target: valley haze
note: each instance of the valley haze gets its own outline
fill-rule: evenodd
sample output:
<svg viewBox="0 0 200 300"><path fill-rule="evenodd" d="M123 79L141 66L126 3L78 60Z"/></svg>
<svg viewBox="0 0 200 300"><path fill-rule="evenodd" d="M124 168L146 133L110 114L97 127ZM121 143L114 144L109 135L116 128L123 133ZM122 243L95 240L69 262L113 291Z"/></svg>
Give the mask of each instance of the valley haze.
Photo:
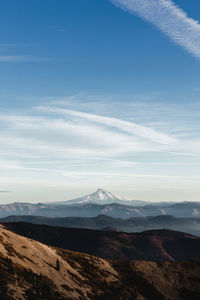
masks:
<svg viewBox="0 0 200 300"><path fill-rule="evenodd" d="M29 222L39 224L44 224L58 226L72 227L93 229L116 228L116 230L120 230L128 232L139 232L152 229L169 229L183 231L200 236L200 202L166 202L154 203L137 200L130 200L117 196L110 192L106 191L99 187L94 193L75 199L66 201L47 203L39 203L35 204L29 203L15 203L0 205L0 222Z"/></svg>

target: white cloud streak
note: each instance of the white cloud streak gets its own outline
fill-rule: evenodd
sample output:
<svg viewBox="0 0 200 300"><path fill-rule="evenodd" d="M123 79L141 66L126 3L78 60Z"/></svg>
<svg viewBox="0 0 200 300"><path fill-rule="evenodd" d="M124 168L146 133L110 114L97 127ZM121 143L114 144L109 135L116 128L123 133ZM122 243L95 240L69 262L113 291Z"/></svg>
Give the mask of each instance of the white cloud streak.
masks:
<svg viewBox="0 0 200 300"><path fill-rule="evenodd" d="M44 58L35 57L26 55L8 55L4 56L0 55L0 63L13 63L30 62L47 62L52 61L52 59Z"/></svg>
<svg viewBox="0 0 200 300"><path fill-rule="evenodd" d="M34 61L34 58L30 56L13 56L9 55L11 56L0 56L0 62L23 62Z"/></svg>
<svg viewBox="0 0 200 300"><path fill-rule="evenodd" d="M53 112L65 115L71 115L73 116L82 118L87 120L107 126L110 126L118 129L123 132L136 136L147 139L153 142L160 144L164 144L168 145L176 143L176 139L166 134L158 132L155 130L151 128L131 122L126 121L115 118L100 116L99 115L86 113L73 110L64 109L47 107L41 107L37 109L42 110L49 112Z"/></svg>
<svg viewBox="0 0 200 300"><path fill-rule="evenodd" d="M164 33L172 40L194 56L200 59L200 26L199 22L193 19L186 14L181 8L176 5L170 0L109 0L114 4L130 12L139 16L145 20L155 25L158 29Z"/></svg>

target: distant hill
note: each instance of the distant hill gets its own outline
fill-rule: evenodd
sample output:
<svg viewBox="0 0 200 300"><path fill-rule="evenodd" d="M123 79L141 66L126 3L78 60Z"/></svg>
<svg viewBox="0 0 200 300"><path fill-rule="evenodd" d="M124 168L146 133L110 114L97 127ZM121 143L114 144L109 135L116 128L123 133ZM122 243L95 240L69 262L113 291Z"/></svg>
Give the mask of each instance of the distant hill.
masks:
<svg viewBox="0 0 200 300"><path fill-rule="evenodd" d="M176 263L172 262L130 261L109 261L94 256L53 247L47 246L39 242L18 235L0 225L0 299L3 300L68 300L78 300L82 299L95 300L109 299L110 300L131 300L135 299L150 300L199 300L200 296L200 260ZM172 232L161 232L156 235L162 238L167 235L172 236ZM174 238L182 240L185 235L173 232ZM185 240L189 238L191 243L194 238L185 236ZM146 233L147 237L153 233Z"/></svg>
<svg viewBox="0 0 200 300"><path fill-rule="evenodd" d="M8 223L3 225L8 229L18 234L52 246L62 248L94 255L102 258L118 260L128 260L132 259L160 261L178 261L185 260L200 259L200 238L195 236L179 232L167 230L156 230L139 233L128 233L113 231L103 231L57 227L43 225L39 225L27 223Z"/></svg>
<svg viewBox="0 0 200 300"><path fill-rule="evenodd" d="M200 218L178 218L170 216L143 217L138 217L126 219L114 218L109 216L103 215L98 215L100 216L90 218L78 217L54 218L43 217L37 216L11 216L4 218L0 219L0 222L26 222L36 224L44 224L54 226L66 227L81 228L90 229L94 229L98 230L107 228L107 230L113 228L116 230L127 232L140 232L148 230L159 229L169 229L177 231L181 231L189 233L195 235L200 236Z"/></svg>

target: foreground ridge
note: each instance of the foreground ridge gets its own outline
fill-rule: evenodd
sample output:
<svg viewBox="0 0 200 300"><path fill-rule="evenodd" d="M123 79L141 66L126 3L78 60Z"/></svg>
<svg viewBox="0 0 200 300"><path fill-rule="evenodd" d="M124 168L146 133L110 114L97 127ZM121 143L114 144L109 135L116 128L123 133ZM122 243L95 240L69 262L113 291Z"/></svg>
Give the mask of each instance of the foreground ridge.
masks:
<svg viewBox="0 0 200 300"><path fill-rule="evenodd" d="M109 261L89 255L53 247L48 246L28 238L20 236L8 230L4 226L0 226L0 234L1 288L0 295L1 299L13 299L64 300L87 299L91 300L100 299L116 299L120 300L127 299L149 299L149 294L154 299L166 299L173 300L192 299L196 300L199 299L200 293L199 280L200 282L200 260L188 262L181 262L177 263L171 262L129 261L125 262L117 261Z"/></svg>

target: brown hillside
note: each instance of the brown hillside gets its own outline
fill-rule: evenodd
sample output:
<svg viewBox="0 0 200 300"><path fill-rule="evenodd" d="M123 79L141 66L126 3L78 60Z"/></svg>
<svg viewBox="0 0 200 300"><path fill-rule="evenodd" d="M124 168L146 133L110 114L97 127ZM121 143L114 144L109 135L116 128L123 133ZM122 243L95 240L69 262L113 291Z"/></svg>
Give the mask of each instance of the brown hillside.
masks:
<svg viewBox="0 0 200 300"><path fill-rule="evenodd" d="M78 229L58 227L43 225L39 225L27 223L7 223L3 225L8 229L9 229L18 234L37 240L42 243L57 247L94 255L102 258L114 260L128 260L133 259L142 260L165 261L176 261L200 259L200 238L185 233L168 230L155 230L138 233L129 233L108 231L104 231L84 229Z"/></svg>
<svg viewBox="0 0 200 300"><path fill-rule="evenodd" d="M0 226L0 285L1 283L0 296L1 300L11 299L28 300L74 300L76 299L85 300L115 299L120 300L151 300L187 300L191 299L196 300L200 300L200 261L195 261L178 263L137 261L127 262L109 261L89 255L51 247L25 237L20 236Z"/></svg>

